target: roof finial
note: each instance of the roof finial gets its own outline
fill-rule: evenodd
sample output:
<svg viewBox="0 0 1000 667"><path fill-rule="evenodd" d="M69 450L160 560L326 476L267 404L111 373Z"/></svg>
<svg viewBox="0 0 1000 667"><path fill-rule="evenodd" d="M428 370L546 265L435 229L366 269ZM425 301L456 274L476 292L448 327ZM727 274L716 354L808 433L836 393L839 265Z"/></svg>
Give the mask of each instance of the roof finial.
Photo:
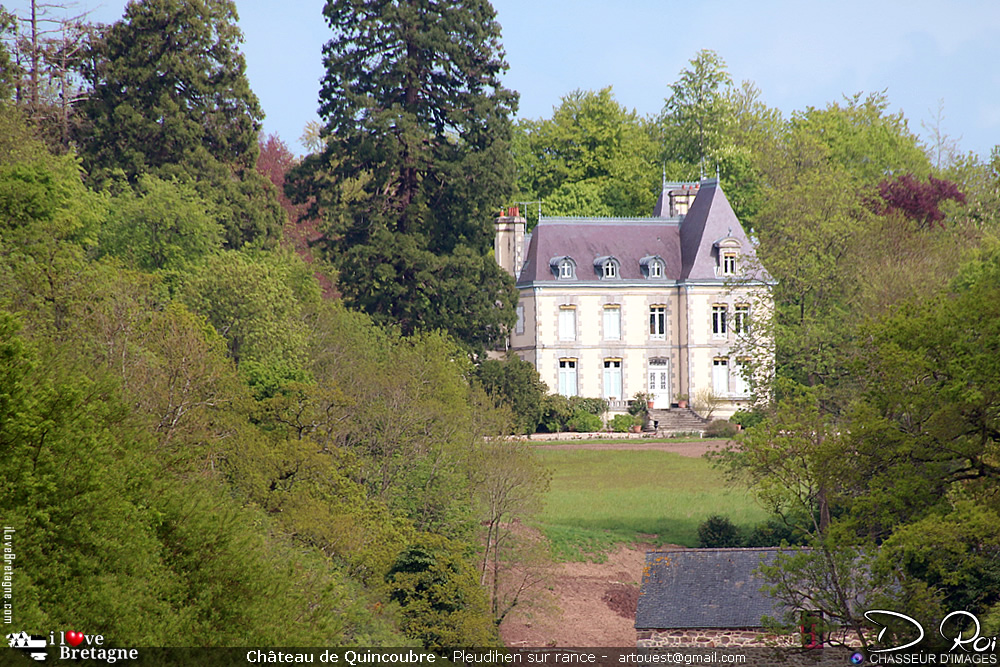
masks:
<svg viewBox="0 0 1000 667"><path fill-rule="evenodd" d="M717 161L716 168L716 179L717 181L720 180L720 171L718 162Z"/></svg>
<svg viewBox="0 0 1000 667"><path fill-rule="evenodd" d="M702 156L699 163L700 173L700 180L703 181L705 180L704 163L704 156Z"/></svg>
<svg viewBox="0 0 1000 667"><path fill-rule="evenodd" d="M666 189L666 177L665 162L662 166L662 185L661 189L664 190Z"/></svg>

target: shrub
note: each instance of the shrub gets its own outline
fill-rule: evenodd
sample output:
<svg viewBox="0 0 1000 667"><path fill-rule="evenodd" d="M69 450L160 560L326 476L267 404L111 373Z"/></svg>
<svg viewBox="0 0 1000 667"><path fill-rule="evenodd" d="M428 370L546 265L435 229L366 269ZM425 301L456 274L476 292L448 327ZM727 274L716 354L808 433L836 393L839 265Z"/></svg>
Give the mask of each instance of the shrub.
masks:
<svg viewBox="0 0 1000 667"><path fill-rule="evenodd" d="M737 432L736 425L725 420L713 420L705 429L704 434L707 437L722 438L732 438Z"/></svg>
<svg viewBox="0 0 1000 667"><path fill-rule="evenodd" d="M482 361L476 370L476 374L485 391L495 400L505 403L512 409L516 423L515 427L519 433L534 433L540 422L544 421L543 416L546 385L542 383L537 372L532 364L513 357L506 361L488 360Z"/></svg>
<svg viewBox="0 0 1000 667"><path fill-rule="evenodd" d="M581 432L588 432L599 431L603 425L601 418L582 409L578 408L574 413L572 417L567 424L570 431Z"/></svg>
<svg viewBox="0 0 1000 667"><path fill-rule="evenodd" d="M629 415L646 417L648 410L649 394L643 392L639 392L634 395L633 399L628 408Z"/></svg>
<svg viewBox="0 0 1000 667"><path fill-rule="evenodd" d="M625 414L618 414L611 419L609 424L612 431L619 433L629 432L634 424L636 424L635 417Z"/></svg>
<svg viewBox="0 0 1000 667"><path fill-rule="evenodd" d="M780 546L784 544L791 545L804 544L803 536L782 521L773 518L765 522L758 524L744 538L743 547L771 547Z"/></svg>
<svg viewBox="0 0 1000 667"><path fill-rule="evenodd" d="M542 400L542 418L540 428L543 432L557 433L567 430L567 424L573 415L573 410L567 397L557 394L551 394L545 396Z"/></svg>
<svg viewBox="0 0 1000 667"><path fill-rule="evenodd" d="M753 411L739 410L730 418L730 422L740 425L745 430L759 424L764 418L764 414L759 411Z"/></svg>
<svg viewBox="0 0 1000 667"><path fill-rule="evenodd" d="M698 526L699 547L703 548L722 548L739 547L742 543L740 531L728 518L718 515L713 515Z"/></svg>
<svg viewBox="0 0 1000 667"><path fill-rule="evenodd" d="M725 402L724 398L716 394L712 388L706 388L699 391L695 397L695 410L707 419L711 419L715 411Z"/></svg>
<svg viewBox="0 0 1000 667"><path fill-rule="evenodd" d="M593 415L600 417L606 413L609 408L609 404L606 399L600 398L573 397L570 401L574 408L581 409Z"/></svg>

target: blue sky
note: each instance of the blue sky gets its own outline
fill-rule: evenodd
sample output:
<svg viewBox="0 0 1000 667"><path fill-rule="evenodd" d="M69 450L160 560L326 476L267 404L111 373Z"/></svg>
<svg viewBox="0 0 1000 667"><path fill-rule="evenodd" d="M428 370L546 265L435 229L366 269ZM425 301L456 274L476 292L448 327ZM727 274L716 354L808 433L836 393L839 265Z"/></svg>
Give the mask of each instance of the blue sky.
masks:
<svg viewBox="0 0 1000 667"><path fill-rule="evenodd" d="M903 110L913 131L926 135L922 123L931 123L943 102L943 131L960 142L961 151L986 155L1000 140L1000 3L990 0L941 2L880 0L775 0L759 1L701 0L697 3L657 0L494 0L510 67L505 84L521 93L519 117L549 117L562 96L576 89L598 89L611 85L619 102L643 115L657 113L679 73L701 48L713 49L724 58L735 81L751 80L760 88L764 102L788 115L811 106L822 107L847 95L886 90L892 111ZM265 110L264 131L278 134L296 153L302 150L297 141L306 123L316 118L318 83L322 75L321 47L331 37L321 15L324 0L237 0L250 81ZM78 0L79 10L93 10L90 20L110 22L121 17L123 0ZM7 7L22 13L27 0L6 1Z"/></svg>

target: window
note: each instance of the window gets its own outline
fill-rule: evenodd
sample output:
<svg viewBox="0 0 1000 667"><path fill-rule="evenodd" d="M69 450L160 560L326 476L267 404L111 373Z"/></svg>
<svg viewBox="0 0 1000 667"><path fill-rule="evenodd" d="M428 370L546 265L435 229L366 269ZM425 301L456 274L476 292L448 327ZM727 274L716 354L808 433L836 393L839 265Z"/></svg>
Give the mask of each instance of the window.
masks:
<svg viewBox="0 0 1000 667"><path fill-rule="evenodd" d="M622 363L621 359L606 359L604 362L604 398L609 399L617 399L622 397Z"/></svg>
<svg viewBox="0 0 1000 667"><path fill-rule="evenodd" d="M749 305L738 305L735 307L734 314L733 329L736 334L749 334Z"/></svg>
<svg viewBox="0 0 1000 667"><path fill-rule="evenodd" d="M727 307L723 305L717 305L712 307L712 332L715 337L725 337L727 334Z"/></svg>
<svg viewBox="0 0 1000 667"><path fill-rule="evenodd" d="M613 259L608 259L603 263L602 268L602 274L605 279L618 277L618 268L616 263Z"/></svg>
<svg viewBox="0 0 1000 667"><path fill-rule="evenodd" d="M660 279L664 277L665 271L665 263L661 256L655 255L647 256L640 259L640 266L643 273L648 279Z"/></svg>
<svg viewBox="0 0 1000 667"><path fill-rule="evenodd" d="M650 337L656 339L665 339L666 335L665 322L665 314L666 308L663 306L652 306L650 309L650 325L649 329Z"/></svg>
<svg viewBox="0 0 1000 667"><path fill-rule="evenodd" d="M515 334L523 334L525 329L525 315L524 306L518 305L516 310L517 318L515 328Z"/></svg>
<svg viewBox="0 0 1000 667"><path fill-rule="evenodd" d="M616 305L605 306L603 312L604 336L605 340L621 340L621 311L620 306Z"/></svg>
<svg viewBox="0 0 1000 667"><path fill-rule="evenodd" d="M713 362L713 393L720 397L729 396L729 379L728 358L716 358Z"/></svg>
<svg viewBox="0 0 1000 667"><path fill-rule="evenodd" d="M568 258L563 258L558 264L558 275L559 279L572 279L574 276L574 265L572 260Z"/></svg>
<svg viewBox="0 0 1000 667"><path fill-rule="evenodd" d="M572 306L562 306L559 312L559 339L563 341L572 341L576 340L576 308Z"/></svg>
<svg viewBox="0 0 1000 667"><path fill-rule="evenodd" d="M578 392L577 387L577 359L559 359L558 389L560 395L567 396L576 396Z"/></svg>
<svg viewBox="0 0 1000 667"><path fill-rule="evenodd" d="M748 359L737 359L734 365L733 372L734 378L734 394L742 397L750 395Z"/></svg>
<svg viewBox="0 0 1000 667"><path fill-rule="evenodd" d="M724 252L722 256L722 275L735 275L737 271L737 253L730 251L728 252Z"/></svg>

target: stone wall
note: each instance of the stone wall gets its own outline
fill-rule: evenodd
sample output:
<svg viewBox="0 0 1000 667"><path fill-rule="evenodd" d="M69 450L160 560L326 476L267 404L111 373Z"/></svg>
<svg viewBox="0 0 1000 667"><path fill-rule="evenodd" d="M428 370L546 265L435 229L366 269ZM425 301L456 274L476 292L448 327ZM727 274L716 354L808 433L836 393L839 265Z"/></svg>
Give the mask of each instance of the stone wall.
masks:
<svg viewBox="0 0 1000 667"><path fill-rule="evenodd" d="M789 647L799 646L799 635L778 635L765 632L759 629L747 628L722 629L714 628L693 628L691 629L654 630L638 630L637 635L637 648L657 648L662 647L681 648L760 647L764 646Z"/></svg>

